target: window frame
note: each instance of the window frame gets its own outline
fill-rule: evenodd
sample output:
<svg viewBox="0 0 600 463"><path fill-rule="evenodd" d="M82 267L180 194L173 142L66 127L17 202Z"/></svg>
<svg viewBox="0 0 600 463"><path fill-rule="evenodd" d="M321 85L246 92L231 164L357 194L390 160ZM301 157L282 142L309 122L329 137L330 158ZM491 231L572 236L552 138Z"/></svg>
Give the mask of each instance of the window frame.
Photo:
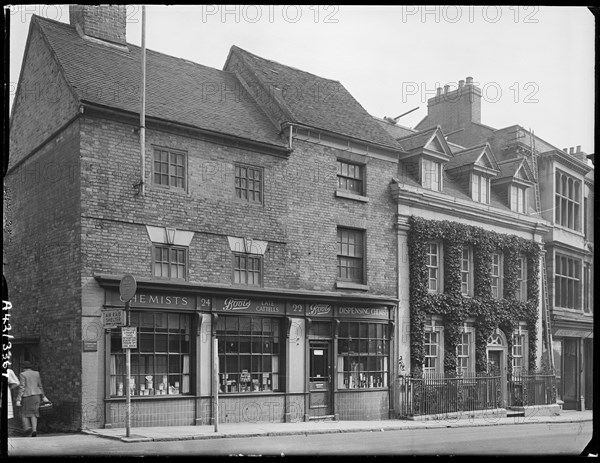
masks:
<svg viewBox="0 0 600 463"><path fill-rule="evenodd" d="M528 373L528 330L521 327L520 332L518 328L512 332L511 341L511 350L512 376L520 376ZM520 339L520 343L515 342L516 339Z"/></svg>
<svg viewBox="0 0 600 463"><path fill-rule="evenodd" d="M523 214L527 213L527 188L514 184L510 186L510 209L515 212Z"/></svg>
<svg viewBox="0 0 600 463"><path fill-rule="evenodd" d="M491 273L490 275L491 279L491 283L492 297L495 299L502 299L504 295L503 286L504 281L503 277L504 267L503 256L503 252L497 251L492 253L492 260ZM495 261L495 257L498 257L498 261L496 265ZM495 266L497 269L497 274L494 273ZM496 295L494 295L494 288L496 288ZM496 285L494 285L495 278L497 281Z"/></svg>
<svg viewBox="0 0 600 463"><path fill-rule="evenodd" d="M263 167L237 162L234 163L233 193L235 200L247 204L264 205L264 171ZM250 188L250 182L255 186L257 181L259 186L258 192L260 200L250 199L250 193L252 192L255 197L257 190L254 188ZM249 173L251 171L259 174L260 179L250 178ZM242 169L246 169L246 176L242 178L241 173ZM243 187L242 185L245 180L246 187ZM246 193L246 198L243 194L244 190Z"/></svg>
<svg viewBox="0 0 600 463"><path fill-rule="evenodd" d="M461 252L461 295L465 297L472 297L474 293L473 290L473 280L474 276L473 267L473 249L472 245L468 244L463 244ZM468 254L466 261L468 265L468 270L464 270L465 259L464 255L466 250ZM466 292L463 290L465 283L467 286L467 290ZM466 283L465 280L465 274L466 276Z"/></svg>
<svg viewBox="0 0 600 463"><path fill-rule="evenodd" d="M151 271L153 279L168 280L173 280L188 281L189 277L189 247L159 243L152 243L152 259L151 257L152 266ZM171 276L172 267L171 254L173 251L177 252L182 250L185 260L183 267L185 276L182 278ZM156 260L156 252L158 249L167 250L169 253L169 259L168 261L161 261L161 265L165 265L166 262L169 270L169 275L167 276L162 275L158 276L156 274L156 266L159 261Z"/></svg>
<svg viewBox="0 0 600 463"><path fill-rule="evenodd" d="M428 248L426 251L426 257L427 261L426 263L428 275L428 283L427 287L429 293L434 294L439 294L443 292L443 249L442 242L438 241L431 241L427 243ZM436 271L436 287L437 288L433 289L429 286L432 280L431 275L432 270ZM431 265L431 256L435 255L437 259L437 266ZM431 246L436 246L436 254L430 254Z"/></svg>
<svg viewBox="0 0 600 463"><path fill-rule="evenodd" d="M193 314L189 313L160 310L132 309L131 314L131 325L137 327L138 335L138 349L132 351L132 377L136 378L133 397L162 396L195 396L194 365L196 354L192 334L195 330ZM107 398L124 398L126 394L125 386L126 372L120 370L125 368L125 352L121 345L121 335L120 330L112 330L107 336L109 344L107 348L109 355L107 370L108 374L108 386L106 392ZM181 364L180 373L172 371L171 362L176 356L180 357ZM161 373L156 373L159 357L166 357L166 370ZM179 333L170 331L171 319L174 315L178 317ZM149 369L147 361L142 362L141 358L152 359L151 371L140 372L143 364ZM161 337L167 337L163 342L167 350L158 350L157 339ZM165 317L167 329L157 325L157 316ZM152 350L144 350L143 341L152 338ZM180 338L178 351L172 350L173 340L176 336ZM120 395L117 385L119 376L123 381L123 388ZM168 388L164 387L164 379L160 384L157 376L167 377ZM150 314L152 318L152 326L148 325L145 320ZM145 379L144 384L144 389L141 389L141 379ZM182 320L187 319L182 332ZM151 392L148 386L150 382L154 386ZM152 381L147 380L147 376L153 376ZM179 376L179 381L169 380ZM148 389L148 394L139 392ZM188 346L184 350L184 341ZM165 393L157 393L160 389ZM187 357L187 372L186 369L186 355ZM134 364L137 359L137 368Z"/></svg>
<svg viewBox="0 0 600 463"><path fill-rule="evenodd" d="M528 300L527 293L527 257L523 255L519 255L517 258L517 288L515 294L515 298L517 301L524 302Z"/></svg>
<svg viewBox="0 0 600 463"><path fill-rule="evenodd" d="M563 254L555 253L554 283L555 307L580 311L583 309L582 304L581 290L582 284L581 277L582 263L581 259L576 258ZM567 273L562 274L563 270ZM562 269L566 265L566 269Z"/></svg>
<svg viewBox="0 0 600 463"><path fill-rule="evenodd" d="M475 336L474 328L471 326L463 327L463 328L460 334L459 342L456 347L456 356L457 360L456 365L456 370L458 376L469 377L475 374L474 368L475 366L475 346L474 342ZM463 342L465 335L467 338L467 344ZM462 361L466 359L466 365L465 367Z"/></svg>
<svg viewBox="0 0 600 463"><path fill-rule="evenodd" d="M489 177L482 173L473 171L471 173L471 198L472 200L480 203L490 205L491 181ZM483 191L482 186L485 186L485 195L486 193L485 201L481 200L483 199L482 192ZM477 189L473 188L477 184Z"/></svg>
<svg viewBox="0 0 600 463"><path fill-rule="evenodd" d="M362 163L358 163L339 158L336 160L337 172L337 191L339 191L360 196L366 196L366 165ZM359 173L358 176L351 176L349 171L350 171L351 166L354 171L358 168ZM358 183L359 187L357 188L352 188L347 185L353 182ZM344 174L344 167L346 167L346 174ZM345 183L345 186L342 186L341 183Z"/></svg>
<svg viewBox="0 0 600 463"><path fill-rule="evenodd" d="M338 226L336 234L337 260L337 281L361 284L366 284L366 231L364 230ZM355 240L353 247L360 248L361 252L360 256L349 254L350 242L344 243L343 238L344 232L348 233L360 238ZM347 276L353 270L359 269L360 274L359 278L355 277L341 277L343 268ZM353 266L347 265L342 265L343 260L353 261L360 265ZM344 254L344 244L348 249L348 253ZM360 243L359 247L356 243Z"/></svg>
<svg viewBox="0 0 600 463"><path fill-rule="evenodd" d="M348 320L340 322L338 332L337 371L338 377L337 390L376 389L388 388L390 384L391 342L388 323L365 320Z"/></svg>
<svg viewBox="0 0 600 463"><path fill-rule="evenodd" d="M222 314L217 320L216 333L217 341L217 352L219 363L219 392L225 394L248 393L278 393L285 392L284 372L285 348L282 318L248 314L231 316ZM232 363L231 359L235 359L236 371L228 371ZM227 390L227 386L232 386L235 381L238 390ZM265 357L269 357L270 369L265 367ZM249 374L250 381L242 381L242 375ZM271 332L266 331L267 323L273 328ZM251 386L239 386L243 383L250 383ZM244 360L250 368L243 368ZM242 329L242 323L248 323L243 325L247 330ZM260 324L260 330L254 329ZM259 385L256 391L255 383ZM247 351L243 350L246 345Z"/></svg>
<svg viewBox="0 0 600 463"><path fill-rule="evenodd" d="M582 224L581 216L582 210L582 202L583 189L581 180L557 168L555 171L555 179L554 183L555 197L554 205L555 209L554 220L554 224L576 231L581 232Z"/></svg>
<svg viewBox="0 0 600 463"><path fill-rule="evenodd" d="M439 318L431 316L425 321L423 342L424 350L424 354L422 370L424 377L434 377L443 374L444 354L444 328ZM435 334L436 338L437 338L435 343L428 343L427 335ZM432 346L436 345L436 354L432 355L428 354L428 346ZM427 366L427 359L435 359L435 366Z"/></svg>
<svg viewBox="0 0 600 463"><path fill-rule="evenodd" d="M159 146L153 146L152 157L152 180L151 182L154 187L161 188L167 190L186 192L187 194L189 184L188 179L188 154L186 151ZM183 162L182 166L183 171L182 180L184 184L183 187L172 185L171 178L174 176L171 170L171 166L179 167L178 165L171 162L171 156L179 156L183 157ZM157 162L160 164L167 164L167 174L163 173L161 169L157 172L156 166ZM157 160L156 155L163 152L168 154L168 159L166 163L161 159ZM156 182L156 176L167 176L167 183ZM174 178L179 178L176 174Z"/></svg>
<svg viewBox="0 0 600 463"><path fill-rule="evenodd" d="M236 285L252 287L263 287L264 267L264 260L262 255L242 252L232 252L232 283ZM257 273L254 269L250 270L248 264L251 260L259 262L259 269ZM249 284L249 275L258 273L258 283ZM239 267L241 268L236 267L236 261L239 257L240 260L244 259L246 264L245 268ZM236 281L236 272L240 272L240 281ZM241 281L241 276L245 275L244 282Z"/></svg>
<svg viewBox="0 0 600 463"><path fill-rule="evenodd" d="M426 158L421 158L421 167L420 171L421 175L420 182L422 187L434 191L442 192L442 163L438 161L432 159ZM431 174L435 172L432 176ZM433 186L437 185L437 187Z"/></svg>

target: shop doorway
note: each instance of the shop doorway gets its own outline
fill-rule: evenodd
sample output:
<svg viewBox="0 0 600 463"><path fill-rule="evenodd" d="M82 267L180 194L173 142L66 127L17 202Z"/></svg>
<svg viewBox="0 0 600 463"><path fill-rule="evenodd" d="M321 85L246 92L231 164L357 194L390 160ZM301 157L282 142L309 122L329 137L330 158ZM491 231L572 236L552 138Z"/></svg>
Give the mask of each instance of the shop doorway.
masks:
<svg viewBox="0 0 600 463"><path fill-rule="evenodd" d="M311 340L309 346L309 418L318 418L331 416L333 412L332 407L332 394L333 390L332 385L332 363L331 359L332 351L330 341L315 341Z"/></svg>

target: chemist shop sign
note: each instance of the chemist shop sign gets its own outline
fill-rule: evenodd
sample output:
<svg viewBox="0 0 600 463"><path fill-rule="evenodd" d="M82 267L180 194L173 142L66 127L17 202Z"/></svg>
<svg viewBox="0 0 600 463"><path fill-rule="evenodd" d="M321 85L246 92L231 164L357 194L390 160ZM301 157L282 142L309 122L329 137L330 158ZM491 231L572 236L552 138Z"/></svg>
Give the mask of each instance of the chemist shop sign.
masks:
<svg viewBox="0 0 600 463"><path fill-rule="evenodd" d="M158 293L138 290L134 296L130 299L130 306L133 308L143 307L154 308L167 308L193 310L196 308L196 298L193 294L165 293ZM118 307L126 305L121 298L118 291L109 290L106 294L106 305Z"/></svg>
<svg viewBox="0 0 600 463"><path fill-rule="evenodd" d="M243 313L285 315L285 304L282 302L277 300L258 298L250 298L234 296L229 297L217 297L213 311L228 314Z"/></svg>

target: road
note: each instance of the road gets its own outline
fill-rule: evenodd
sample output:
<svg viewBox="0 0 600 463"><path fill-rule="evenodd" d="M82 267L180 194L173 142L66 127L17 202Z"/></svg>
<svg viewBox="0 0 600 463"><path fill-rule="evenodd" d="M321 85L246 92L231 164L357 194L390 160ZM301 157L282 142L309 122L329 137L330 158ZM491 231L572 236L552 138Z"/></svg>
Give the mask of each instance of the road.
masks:
<svg viewBox="0 0 600 463"><path fill-rule="evenodd" d="M41 436L34 438L9 438L9 456L92 455L120 456L131 455L219 455L401 455L551 455L564 454L579 455L592 437L592 422L554 423L431 429L413 429L396 431L262 437L129 443L85 434Z"/></svg>

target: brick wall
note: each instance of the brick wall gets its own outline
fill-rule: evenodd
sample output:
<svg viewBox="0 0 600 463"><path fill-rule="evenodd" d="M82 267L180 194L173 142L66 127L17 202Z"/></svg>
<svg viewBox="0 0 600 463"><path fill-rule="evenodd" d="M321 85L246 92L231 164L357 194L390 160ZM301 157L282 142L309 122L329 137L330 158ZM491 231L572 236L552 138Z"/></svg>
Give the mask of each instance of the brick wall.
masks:
<svg viewBox="0 0 600 463"><path fill-rule="evenodd" d="M78 113L78 106L49 50L36 22L32 21L30 28L31 39L24 55L22 72L12 111L9 135L10 167L14 166L35 148L44 142L55 132Z"/></svg>
<svg viewBox="0 0 600 463"><path fill-rule="evenodd" d="M39 336L39 366L46 394L56 405L81 401L81 346L79 340L81 335L80 314L81 307L80 270L79 183L78 179L79 123L75 121L47 143L34 155L8 174L4 181L11 197L5 208L10 234L4 238L5 258L4 272L8 283L13 306L11 323L13 336Z"/></svg>
<svg viewBox="0 0 600 463"><path fill-rule="evenodd" d="M343 151L298 141L289 159L284 159L171 133L147 130L146 177L148 183L145 197L135 196L133 185L139 180L140 164L138 138L130 126L106 120L82 118L81 162L82 180L82 208L86 213L82 221L84 256L84 276L91 276L93 272L118 273L130 272L142 277L151 277L151 245L144 225L163 227L168 226L196 232L189 250L190 269L189 280L195 283L231 283L231 254L226 236L249 237L270 242L264 258L264 287L335 291L337 225L348 225L366 229L367 239L367 276L370 294L394 296L396 291L396 266L394 222L395 209L388 190L396 165L392 162L371 158L367 159L368 204L336 197L336 157L345 155ZM151 184L153 145L187 152L188 184L187 192L166 190ZM234 196L234 162L262 167L264 176L264 204L258 205L237 200Z"/></svg>
<svg viewBox="0 0 600 463"><path fill-rule="evenodd" d="M126 44L126 5L98 5L94 6L88 5L69 5L70 24L80 26L83 33L89 36L121 44Z"/></svg>

